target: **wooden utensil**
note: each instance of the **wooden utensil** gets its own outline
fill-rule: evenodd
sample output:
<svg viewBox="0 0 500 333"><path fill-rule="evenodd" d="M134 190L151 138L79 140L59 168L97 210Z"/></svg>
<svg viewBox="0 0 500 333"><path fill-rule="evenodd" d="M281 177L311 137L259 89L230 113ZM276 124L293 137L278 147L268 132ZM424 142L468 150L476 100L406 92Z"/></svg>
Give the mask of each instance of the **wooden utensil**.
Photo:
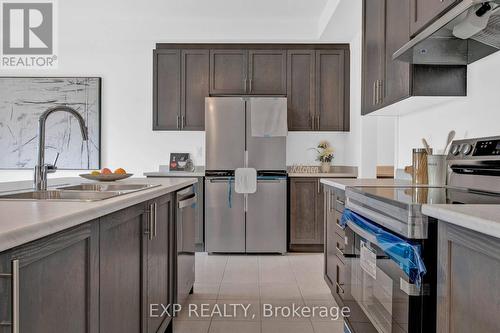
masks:
<svg viewBox="0 0 500 333"><path fill-rule="evenodd" d="M430 146L425 138L422 138L422 142L428 155L431 155L432 153Z"/></svg>

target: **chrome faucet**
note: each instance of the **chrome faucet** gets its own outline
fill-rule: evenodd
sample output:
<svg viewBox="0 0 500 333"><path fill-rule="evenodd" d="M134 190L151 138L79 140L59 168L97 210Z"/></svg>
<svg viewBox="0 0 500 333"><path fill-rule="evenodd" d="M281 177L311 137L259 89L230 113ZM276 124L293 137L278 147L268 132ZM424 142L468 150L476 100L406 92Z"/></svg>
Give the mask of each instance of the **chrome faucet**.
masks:
<svg viewBox="0 0 500 333"><path fill-rule="evenodd" d="M88 131L83 118L77 111L70 107L64 106L59 106L49 109L40 115L39 119L38 140L38 162L34 169L34 189L37 191L45 191L47 188L47 173L54 173L57 169L56 165L49 164L45 164L45 137L46 121L49 116L53 113L61 111L62 112L67 112L74 116L78 121L80 126L82 137L84 141L88 141Z"/></svg>

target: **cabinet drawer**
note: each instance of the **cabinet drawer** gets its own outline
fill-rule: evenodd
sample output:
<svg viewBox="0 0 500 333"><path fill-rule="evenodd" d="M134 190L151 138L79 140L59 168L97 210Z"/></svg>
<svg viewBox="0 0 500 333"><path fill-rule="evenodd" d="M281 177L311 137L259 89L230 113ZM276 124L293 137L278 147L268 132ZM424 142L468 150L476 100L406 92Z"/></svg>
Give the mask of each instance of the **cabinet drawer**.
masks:
<svg viewBox="0 0 500 333"><path fill-rule="evenodd" d="M334 206L335 204L335 208L338 212L343 213L345 206L345 191L340 190L336 189L334 193L334 196L333 200L335 201Z"/></svg>
<svg viewBox="0 0 500 333"><path fill-rule="evenodd" d="M345 263L345 259L344 255L345 251L345 242L344 237L336 233L335 233L333 237L334 245L335 249L335 253L338 258L343 262L341 263Z"/></svg>
<svg viewBox="0 0 500 333"><path fill-rule="evenodd" d="M335 273L333 284L333 291L334 297L336 301L339 305L343 305L344 296L345 292L345 264L337 257L332 257L333 262L334 266L334 275Z"/></svg>
<svg viewBox="0 0 500 333"><path fill-rule="evenodd" d="M335 211L334 214L334 232L343 238L345 237L345 231L340 224L342 213Z"/></svg>

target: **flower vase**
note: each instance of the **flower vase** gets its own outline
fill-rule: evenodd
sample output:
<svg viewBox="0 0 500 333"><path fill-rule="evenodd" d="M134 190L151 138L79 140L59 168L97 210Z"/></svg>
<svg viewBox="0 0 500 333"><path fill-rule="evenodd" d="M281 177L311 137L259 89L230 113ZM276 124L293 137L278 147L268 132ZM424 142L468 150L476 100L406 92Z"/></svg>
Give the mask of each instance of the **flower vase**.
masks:
<svg viewBox="0 0 500 333"><path fill-rule="evenodd" d="M329 162L322 162L321 165L321 171L322 173L326 173L330 172L331 163Z"/></svg>

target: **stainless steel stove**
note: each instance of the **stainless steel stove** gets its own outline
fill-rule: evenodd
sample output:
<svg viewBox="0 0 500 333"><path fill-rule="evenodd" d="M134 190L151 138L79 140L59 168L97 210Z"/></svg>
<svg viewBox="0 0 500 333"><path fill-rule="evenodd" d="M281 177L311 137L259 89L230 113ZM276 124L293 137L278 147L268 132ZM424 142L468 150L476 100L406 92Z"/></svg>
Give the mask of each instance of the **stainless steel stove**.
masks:
<svg viewBox="0 0 500 333"><path fill-rule="evenodd" d="M422 214L422 204L500 204L500 137L454 141L447 159L449 168L448 187L370 187L346 188L346 208L341 224L345 225L345 241L343 255L345 267L342 300L351 308L351 317L346 319L346 329L352 333L436 332L436 293L437 221Z"/></svg>
<svg viewBox="0 0 500 333"><path fill-rule="evenodd" d="M384 188L370 187L348 188L346 192L347 202L345 207L408 239L426 239L428 235L428 217L422 214L421 208L423 204L500 204L500 137L495 137L454 141L447 159L450 170L447 187L404 187Z"/></svg>

